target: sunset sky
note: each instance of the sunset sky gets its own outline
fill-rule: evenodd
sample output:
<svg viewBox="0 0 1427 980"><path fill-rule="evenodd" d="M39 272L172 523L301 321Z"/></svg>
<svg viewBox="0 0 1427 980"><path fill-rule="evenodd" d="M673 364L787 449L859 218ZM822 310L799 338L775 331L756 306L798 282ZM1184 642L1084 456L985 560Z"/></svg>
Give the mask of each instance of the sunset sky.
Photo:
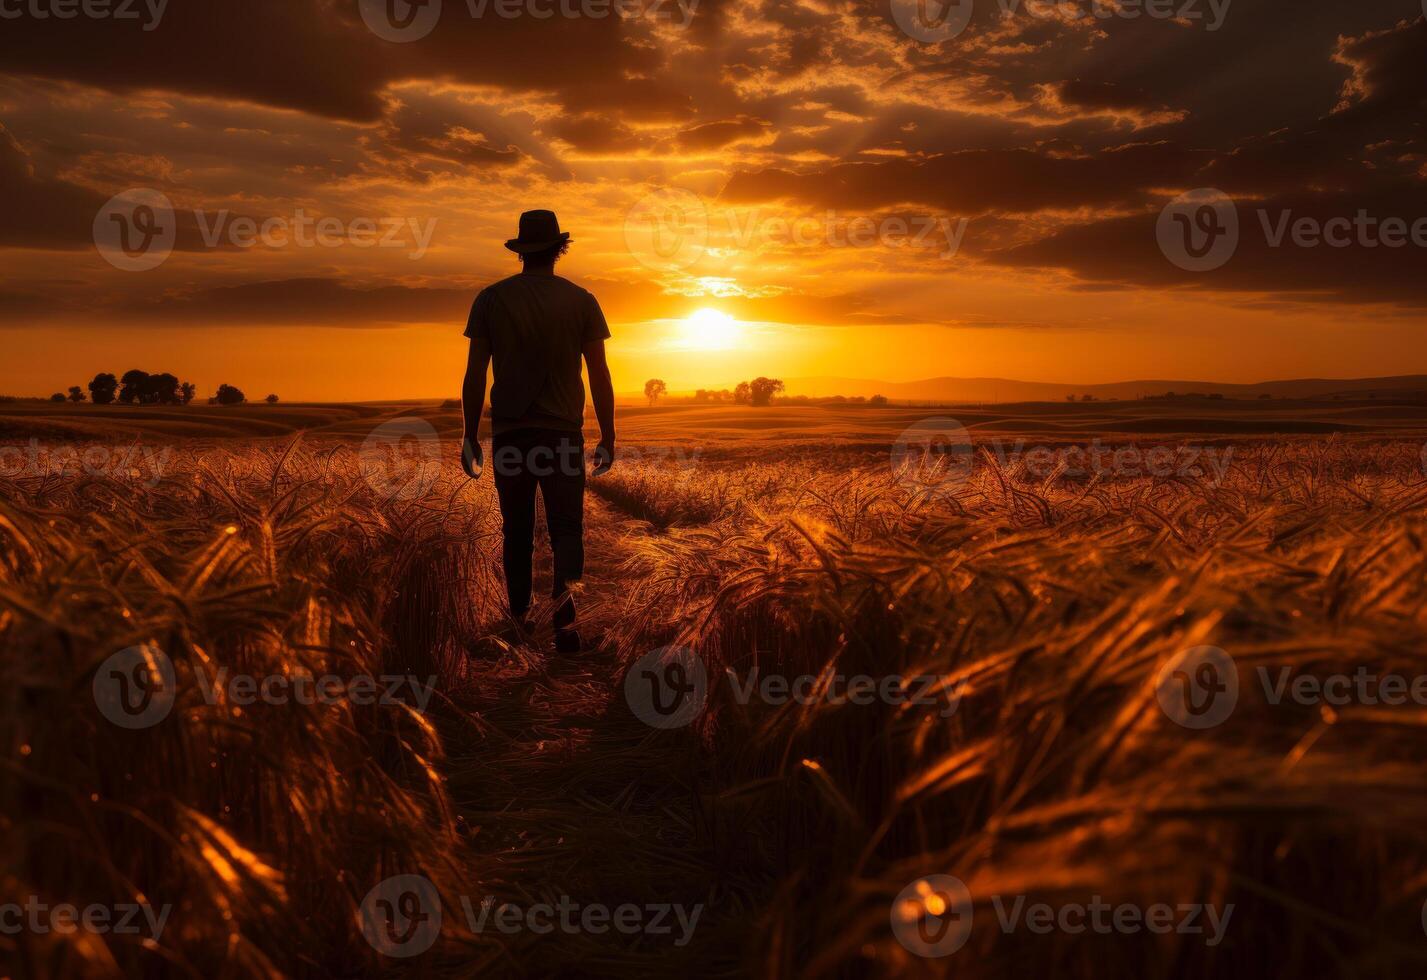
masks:
<svg viewBox="0 0 1427 980"><path fill-rule="evenodd" d="M1427 373L1427 238L1414 243L1410 229L1427 214L1427 28L1420 0L1170 0L1100 5L963 0L972 17L959 35L917 19L917 2L646 0L627 17L608 16L608 0L433 0L414 8L389 0L423 37L401 36L379 0L150 0L133 4L137 18L52 15L80 0L0 0L0 393L42 395L135 367L192 378L206 396L221 382L294 400L455 395L464 363L465 312L479 287L518 269L502 246L524 208L552 207L575 242L559 271L595 292L607 313L617 390L634 391L655 375L675 389L729 385L755 374L911 380L951 374L1087 383L1149 377L1237 381ZM1196 188L1216 188L1233 200L1240 233L1234 255L1214 270L1184 270L1161 250L1164 206ZM117 269L94 244L109 199L137 188L161 192L174 206L175 251L152 269ZM1287 221L1353 219L1366 212L1343 247L1273 239ZM243 218L270 229L268 240L245 245ZM1391 218L1410 230L1397 248L1381 239Z"/></svg>

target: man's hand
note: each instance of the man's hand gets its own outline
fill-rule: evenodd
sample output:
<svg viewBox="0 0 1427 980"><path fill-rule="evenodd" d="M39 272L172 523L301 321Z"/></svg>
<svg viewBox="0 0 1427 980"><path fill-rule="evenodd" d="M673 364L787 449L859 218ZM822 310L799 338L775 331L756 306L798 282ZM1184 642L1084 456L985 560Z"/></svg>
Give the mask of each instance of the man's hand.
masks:
<svg viewBox="0 0 1427 980"><path fill-rule="evenodd" d="M603 438L592 454L591 461L594 467L591 476L599 476L605 474L610 470L615 458L615 446L613 437Z"/></svg>
<svg viewBox="0 0 1427 980"><path fill-rule="evenodd" d="M483 470L483 454L479 442L465 436L462 441L461 456L461 464L464 471L471 480L478 480Z"/></svg>

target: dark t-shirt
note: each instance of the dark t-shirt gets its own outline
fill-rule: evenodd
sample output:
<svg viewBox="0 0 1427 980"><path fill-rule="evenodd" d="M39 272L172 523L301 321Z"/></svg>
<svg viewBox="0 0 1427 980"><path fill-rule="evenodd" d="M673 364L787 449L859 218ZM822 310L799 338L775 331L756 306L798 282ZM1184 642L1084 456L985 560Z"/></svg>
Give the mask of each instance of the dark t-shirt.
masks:
<svg viewBox="0 0 1427 980"><path fill-rule="evenodd" d="M481 291L472 306L465 337L485 340L491 349L494 380L490 397L493 434L502 434L520 429L541 428L580 432L583 426L585 390L581 372L582 345L611 335L594 295L554 273L521 273L490 285Z"/></svg>

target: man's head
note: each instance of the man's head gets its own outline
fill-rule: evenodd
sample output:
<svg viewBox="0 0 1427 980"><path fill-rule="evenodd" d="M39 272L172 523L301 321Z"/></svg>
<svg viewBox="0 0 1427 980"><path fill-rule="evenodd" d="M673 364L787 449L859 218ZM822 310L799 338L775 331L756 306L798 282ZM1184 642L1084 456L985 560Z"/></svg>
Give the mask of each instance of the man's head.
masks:
<svg viewBox="0 0 1427 980"><path fill-rule="evenodd" d="M518 237L507 241L504 246L518 254L527 269L552 266L556 260L568 250L570 235L560 231L557 218L553 212L546 210L531 210L523 213L520 218Z"/></svg>
<svg viewBox="0 0 1427 980"><path fill-rule="evenodd" d="M540 251L519 253L519 256L524 268L529 269L548 267L552 267L556 261L568 251L570 242L567 240Z"/></svg>

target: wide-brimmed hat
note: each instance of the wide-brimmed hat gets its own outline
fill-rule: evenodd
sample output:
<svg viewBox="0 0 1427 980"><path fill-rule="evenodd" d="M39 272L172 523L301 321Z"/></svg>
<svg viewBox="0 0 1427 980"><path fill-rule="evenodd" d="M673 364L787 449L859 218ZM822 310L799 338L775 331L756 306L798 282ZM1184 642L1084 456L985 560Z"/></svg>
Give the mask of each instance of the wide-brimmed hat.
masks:
<svg viewBox="0 0 1427 980"><path fill-rule="evenodd" d="M524 212L520 217L518 237L505 242L506 248L519 254L525 254L544 250L570 240L570 235L560 231L556 215L550 210L532 210Z"/></svg>

